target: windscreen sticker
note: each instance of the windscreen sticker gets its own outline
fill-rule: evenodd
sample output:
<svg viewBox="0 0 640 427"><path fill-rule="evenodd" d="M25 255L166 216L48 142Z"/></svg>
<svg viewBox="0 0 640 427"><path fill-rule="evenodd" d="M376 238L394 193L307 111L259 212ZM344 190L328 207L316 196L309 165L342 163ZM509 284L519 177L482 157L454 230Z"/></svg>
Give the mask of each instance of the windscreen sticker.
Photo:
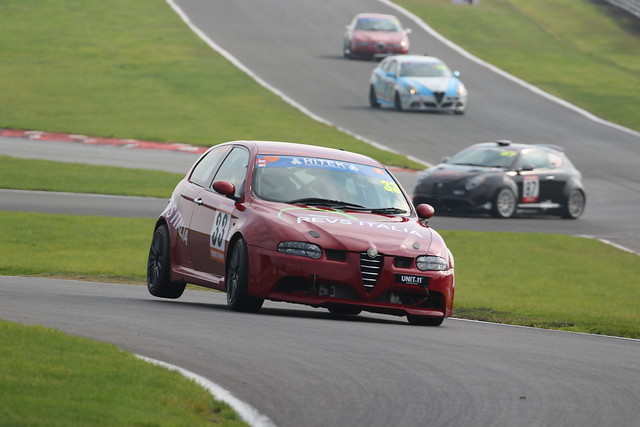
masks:
<svg viewBox="0 0 640 427"><path fill-rule="evenodd" d="M534 203L538 202L539 196L539 180L538 176L533 175L531 176L525 176L523 182L523 186L522 203Z"/></svg>
<svg viewBox="0 0 640 427"><path fill-rule="evenodd" d="M501 150L500 156L505 157L512 157L516 156L517 152L518 151L512 150L503 150L502 152Z"/></svg>
<svg viewBox="0 0 640 427"><path fill-rule="evenodd" d="M394 182L384 180L380 180L380 183L384 186L384 190L390 192L397 193L401 193L401 191L398 185Z"/></svg>
<svg viewBox="0 0 640 427"><path fill-rule="evenodd" d="M210 258L217 260L224 260L224 249L227 238L227 234L231 223L231 214L221 211L216 211L212 227L210 239Z"/></svg>
<svg viewBox="0 0 640 427"><path fill-rule="evenodd" d="M376 177L390 177L384 169L376 167L331 159L318 158L312 157L284 156L260 155L256 158L255 164L257 168L286 167L311 168L346 171L367 176Z"/></svg>

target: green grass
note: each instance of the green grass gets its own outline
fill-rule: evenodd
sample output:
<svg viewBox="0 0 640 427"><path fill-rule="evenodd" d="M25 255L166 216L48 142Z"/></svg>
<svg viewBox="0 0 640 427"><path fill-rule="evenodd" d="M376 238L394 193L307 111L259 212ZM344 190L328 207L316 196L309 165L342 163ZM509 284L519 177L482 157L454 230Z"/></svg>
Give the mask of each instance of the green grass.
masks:
<svg viewBox="0 0 640 427"><path fill-rule="evenodd" d="M80 193L96 193L103 194L168 198L177 184L185 175L158 171L111 167L28 159L23 159L0 155L0 188L9 189L53 191Z"/></svg>
<svg viewBox="0 0 640 427"><path fill-rule="evenodd" d="M569 101L606 120L640 131L640 29L637 18L631 18L617 9L600 1L580 0L481 0L477 6L454 5L450 0L396 0L398 4L412 11L438 32L468 51L490 63L552 94Z"/></svg>
<svg viewBox="0 0 640 427"><path fill-rule="evenodd" d="M0 16L2 64L0 68L0 128L27 129L167 142L182 142L207 146L238 139L284 140L345 149L369 155L388 165L421 169L423 166L400 155L377 149L362 141L309 118L252 80L196 37L164 1L150 0L23 0L0 2Z"/></svg>
<svg viewBox="0 0 640 427"><path fill-rule="evenodd" d="M58 331L38 326L24 326L0 320L0 422L3 426L143 426L204 426L213 424L225 426L246 426L227 405L217 401L199 385L175 372L149 364L111 345L68 335Z"/></svg>
<svg viewBox="0 0 640 427"><path fill-rule="evenodd" d="M597 241L570 236L529 233L512 233L445 231L443 235L456 258L456 300L455 315L461 317L567 330L640 338L640 313L637 308L640 290L635 284L640 276L640 257L614 248ZM0 241L0 253L6 254L0 260L0 274L66 277L77 279L143 283L148 250L154 223L154 219L133 219L7 212L0 212L0 235L6 236Z"/></svg>

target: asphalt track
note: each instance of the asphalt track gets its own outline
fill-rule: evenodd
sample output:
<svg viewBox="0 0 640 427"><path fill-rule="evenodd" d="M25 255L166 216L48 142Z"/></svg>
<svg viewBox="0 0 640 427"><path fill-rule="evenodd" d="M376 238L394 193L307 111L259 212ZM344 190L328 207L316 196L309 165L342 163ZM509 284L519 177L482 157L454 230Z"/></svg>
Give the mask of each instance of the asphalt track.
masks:
<svg viewBox="0 0 640 427"><path fill-rule="evenodd" d="M142 287L6 277L0 278L0 310L3 318L30 324L43 324L75 334L116 343L122 348L184 367L218 383L283 426L412 426L416 425L503 426L573 426L636 425L640 399L638 341L489 324L449 319L439 328L409 327L404 319L364 314L351 319L332 320L325 311L268 302L259 316L228 312L222 294L189 291L179 301L154 300ZM356 11L388 11L383 3L372 1L192 1L177 2L205 32L266 80L329 121L432 163L451 151L479 140L503 138L561 143L585 174L590 198L586 216L575 222L547 218L500 221L478 218L433 218L432 225L443 230L448 220L455 228L466 229L472 223L480 228L589 234L599 223L610 223L613 238L638 238L638 180L634 170L639 152L637 135L600 124L499 77L449 50L411 22L414 50L424 46L462 71L471 94L478 99L464 116L401 114L390 111L370 111L366 105L366 83L362 85L361 75L369 72L373 64L340 58L341 29ZM110 158L120 166L156 168L172 155L171 167L183 173L195 155L76 144L1 139L0 153L35 158L50 149L52 157L64 155L66 160L100 164ZM67 204L84 196L55 195ZM27 148L26 154L7 148L17 143ZM49 200L38 194L41 205Z"/></svg>

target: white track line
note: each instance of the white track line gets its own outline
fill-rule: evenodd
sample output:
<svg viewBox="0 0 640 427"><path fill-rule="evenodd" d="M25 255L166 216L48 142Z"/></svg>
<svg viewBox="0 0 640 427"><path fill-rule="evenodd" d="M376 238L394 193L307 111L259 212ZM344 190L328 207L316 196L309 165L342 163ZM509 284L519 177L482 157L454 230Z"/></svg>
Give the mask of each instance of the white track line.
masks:
<svg viewBox="0 0 640 427"><path fill-rule="evenodd" d="M235 397L231 392L201 376L177 366L164 362L136 354L137 357L147 362L164 367L169 370L176 371L188 378L191 379L211 393L216 399L226 403L234 409L243 420L253 427L275 427L275 424L267 417L254 408Z"/></svg>

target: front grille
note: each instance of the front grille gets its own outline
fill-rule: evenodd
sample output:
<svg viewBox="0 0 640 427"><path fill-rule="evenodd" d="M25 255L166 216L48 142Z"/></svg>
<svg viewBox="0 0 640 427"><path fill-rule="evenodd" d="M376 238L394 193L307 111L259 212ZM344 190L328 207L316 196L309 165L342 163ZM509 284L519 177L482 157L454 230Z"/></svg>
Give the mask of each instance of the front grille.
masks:
<svg viewBox="0 0 640 427"><path fill-rule="evenodd" d="M383 255L378 255L374 258L369 257L366 252L360 252L360 264L361 270L362 280L364 287L368 290L372 290L375 286L377 282L381 272L383 263Z"/></svg>
<svg viewBox="0 0 640 427"><path fill-rule="evenodd" d="M438 104L440 104L442 101L444 97L445 93L443 92L434 92L433 94Z"/></svg>

